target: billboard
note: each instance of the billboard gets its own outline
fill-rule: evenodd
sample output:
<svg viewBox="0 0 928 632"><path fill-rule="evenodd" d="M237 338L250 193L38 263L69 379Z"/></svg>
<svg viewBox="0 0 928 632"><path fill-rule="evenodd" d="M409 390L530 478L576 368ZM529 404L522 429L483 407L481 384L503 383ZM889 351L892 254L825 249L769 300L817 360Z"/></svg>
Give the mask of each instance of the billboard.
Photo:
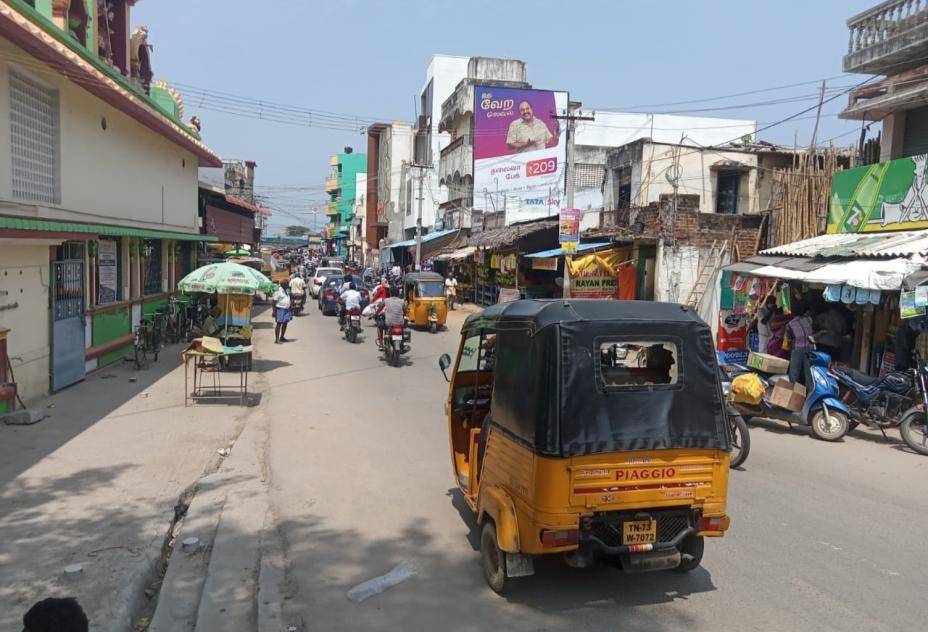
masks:
<svg viewBox="0 0 928 632"><path fill-rule="evenodd" d="M827 229L827 233L855 233L928 228L928 183L926 171L928 155L920 155L836 172L833 179Z"/></svg>
<svg viewBox="0 0 928 632"><path fill-rule="evenodd" d="M541 90L475 85L474 89L473 170L473 205L475 209L491 212L505 211L506 224L555 215L560 209L565 181L567 131L565 120L555 118L555 114L565 114L568 104L568 93Z"/></svg>

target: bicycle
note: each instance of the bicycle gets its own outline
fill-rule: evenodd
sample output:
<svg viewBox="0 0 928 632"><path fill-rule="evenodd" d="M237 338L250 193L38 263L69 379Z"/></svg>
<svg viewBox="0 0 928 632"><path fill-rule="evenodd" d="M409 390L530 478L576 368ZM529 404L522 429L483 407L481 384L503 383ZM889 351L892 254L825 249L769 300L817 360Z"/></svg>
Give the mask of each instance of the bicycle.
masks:
<svg viewBox="0 0 928 632"><path fill-rule="evenodd" d="M172 296L167 307L166 318L166 328L167 338L173 343L184 341L187 337L189 327L187 317L187 312L185 304Z"/></svg>
<svg viewBox="0 0 928 632"><path fill-rule="evenodd" d="M149 366L148 357L149 352L153 355L154 361L158 361L158 356L160 349L160 338L151 321L142 318L135 332L134 345L134 361L137 369L144 369Z"/></svg>

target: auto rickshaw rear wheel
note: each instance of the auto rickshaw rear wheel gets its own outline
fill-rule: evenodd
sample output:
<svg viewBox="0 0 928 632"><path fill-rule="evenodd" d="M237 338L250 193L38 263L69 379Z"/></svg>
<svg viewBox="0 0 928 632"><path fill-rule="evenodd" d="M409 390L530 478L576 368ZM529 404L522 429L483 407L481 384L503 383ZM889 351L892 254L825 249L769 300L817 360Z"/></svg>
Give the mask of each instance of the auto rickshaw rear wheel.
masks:
<svg viewBox="0 0 928 632"><path fill-rule="evenodd" d="M674 569L675 572L686 573L695 570L701 563L704 551L704 537L692 535L686 538L680 547L682 557L680 565Z"/></svg>
<svg viewBox="0 0 928 632"><path fill-rule="evenodd" d="M496 531L496 527L492 520L487 520L483 526L481 536L481 554L485 579L490 588L498 594L503 594L511 585L512 581L507 577L506 568L506 552L499 549Z"/></svg>

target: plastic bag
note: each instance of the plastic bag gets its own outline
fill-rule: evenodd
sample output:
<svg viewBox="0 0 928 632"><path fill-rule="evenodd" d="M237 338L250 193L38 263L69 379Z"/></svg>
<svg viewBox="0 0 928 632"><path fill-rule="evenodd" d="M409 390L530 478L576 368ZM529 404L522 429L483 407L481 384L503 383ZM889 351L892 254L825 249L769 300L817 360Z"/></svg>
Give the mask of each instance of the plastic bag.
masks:
<svg viewBox="0 0 928 632"><path fill-rule="evenodd" d="M404 560L387 573L383 575L368 580L350 589L347 594L348 598L355 603L360 603L372 596L379 594L415 575L417 571L415 564L407 560Z"/></svg>
<svg viewBox="0 0 928 632"><path fill-rule="evenodd" d="M753 373L745 373L735 377L732 381L731 386L731 395L734 402L752 405L758 405L762 400L765 393L765 388L763 383L757 375Z"/></svg>

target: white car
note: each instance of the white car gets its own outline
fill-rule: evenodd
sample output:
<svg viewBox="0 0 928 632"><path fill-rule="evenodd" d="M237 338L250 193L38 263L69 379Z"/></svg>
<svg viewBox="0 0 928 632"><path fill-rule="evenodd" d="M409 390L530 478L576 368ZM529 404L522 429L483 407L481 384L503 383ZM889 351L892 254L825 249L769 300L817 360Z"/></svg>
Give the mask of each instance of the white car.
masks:
<svg viewBox="0 0 928 632"><path fill-rule="evenodd" d="M318 298L319 290L324 284L326 277L337 276L343 276L344 272L341 268L328 267L324 268L318 268L313 277L308 284L309 293L314 298Z"/></svg>

